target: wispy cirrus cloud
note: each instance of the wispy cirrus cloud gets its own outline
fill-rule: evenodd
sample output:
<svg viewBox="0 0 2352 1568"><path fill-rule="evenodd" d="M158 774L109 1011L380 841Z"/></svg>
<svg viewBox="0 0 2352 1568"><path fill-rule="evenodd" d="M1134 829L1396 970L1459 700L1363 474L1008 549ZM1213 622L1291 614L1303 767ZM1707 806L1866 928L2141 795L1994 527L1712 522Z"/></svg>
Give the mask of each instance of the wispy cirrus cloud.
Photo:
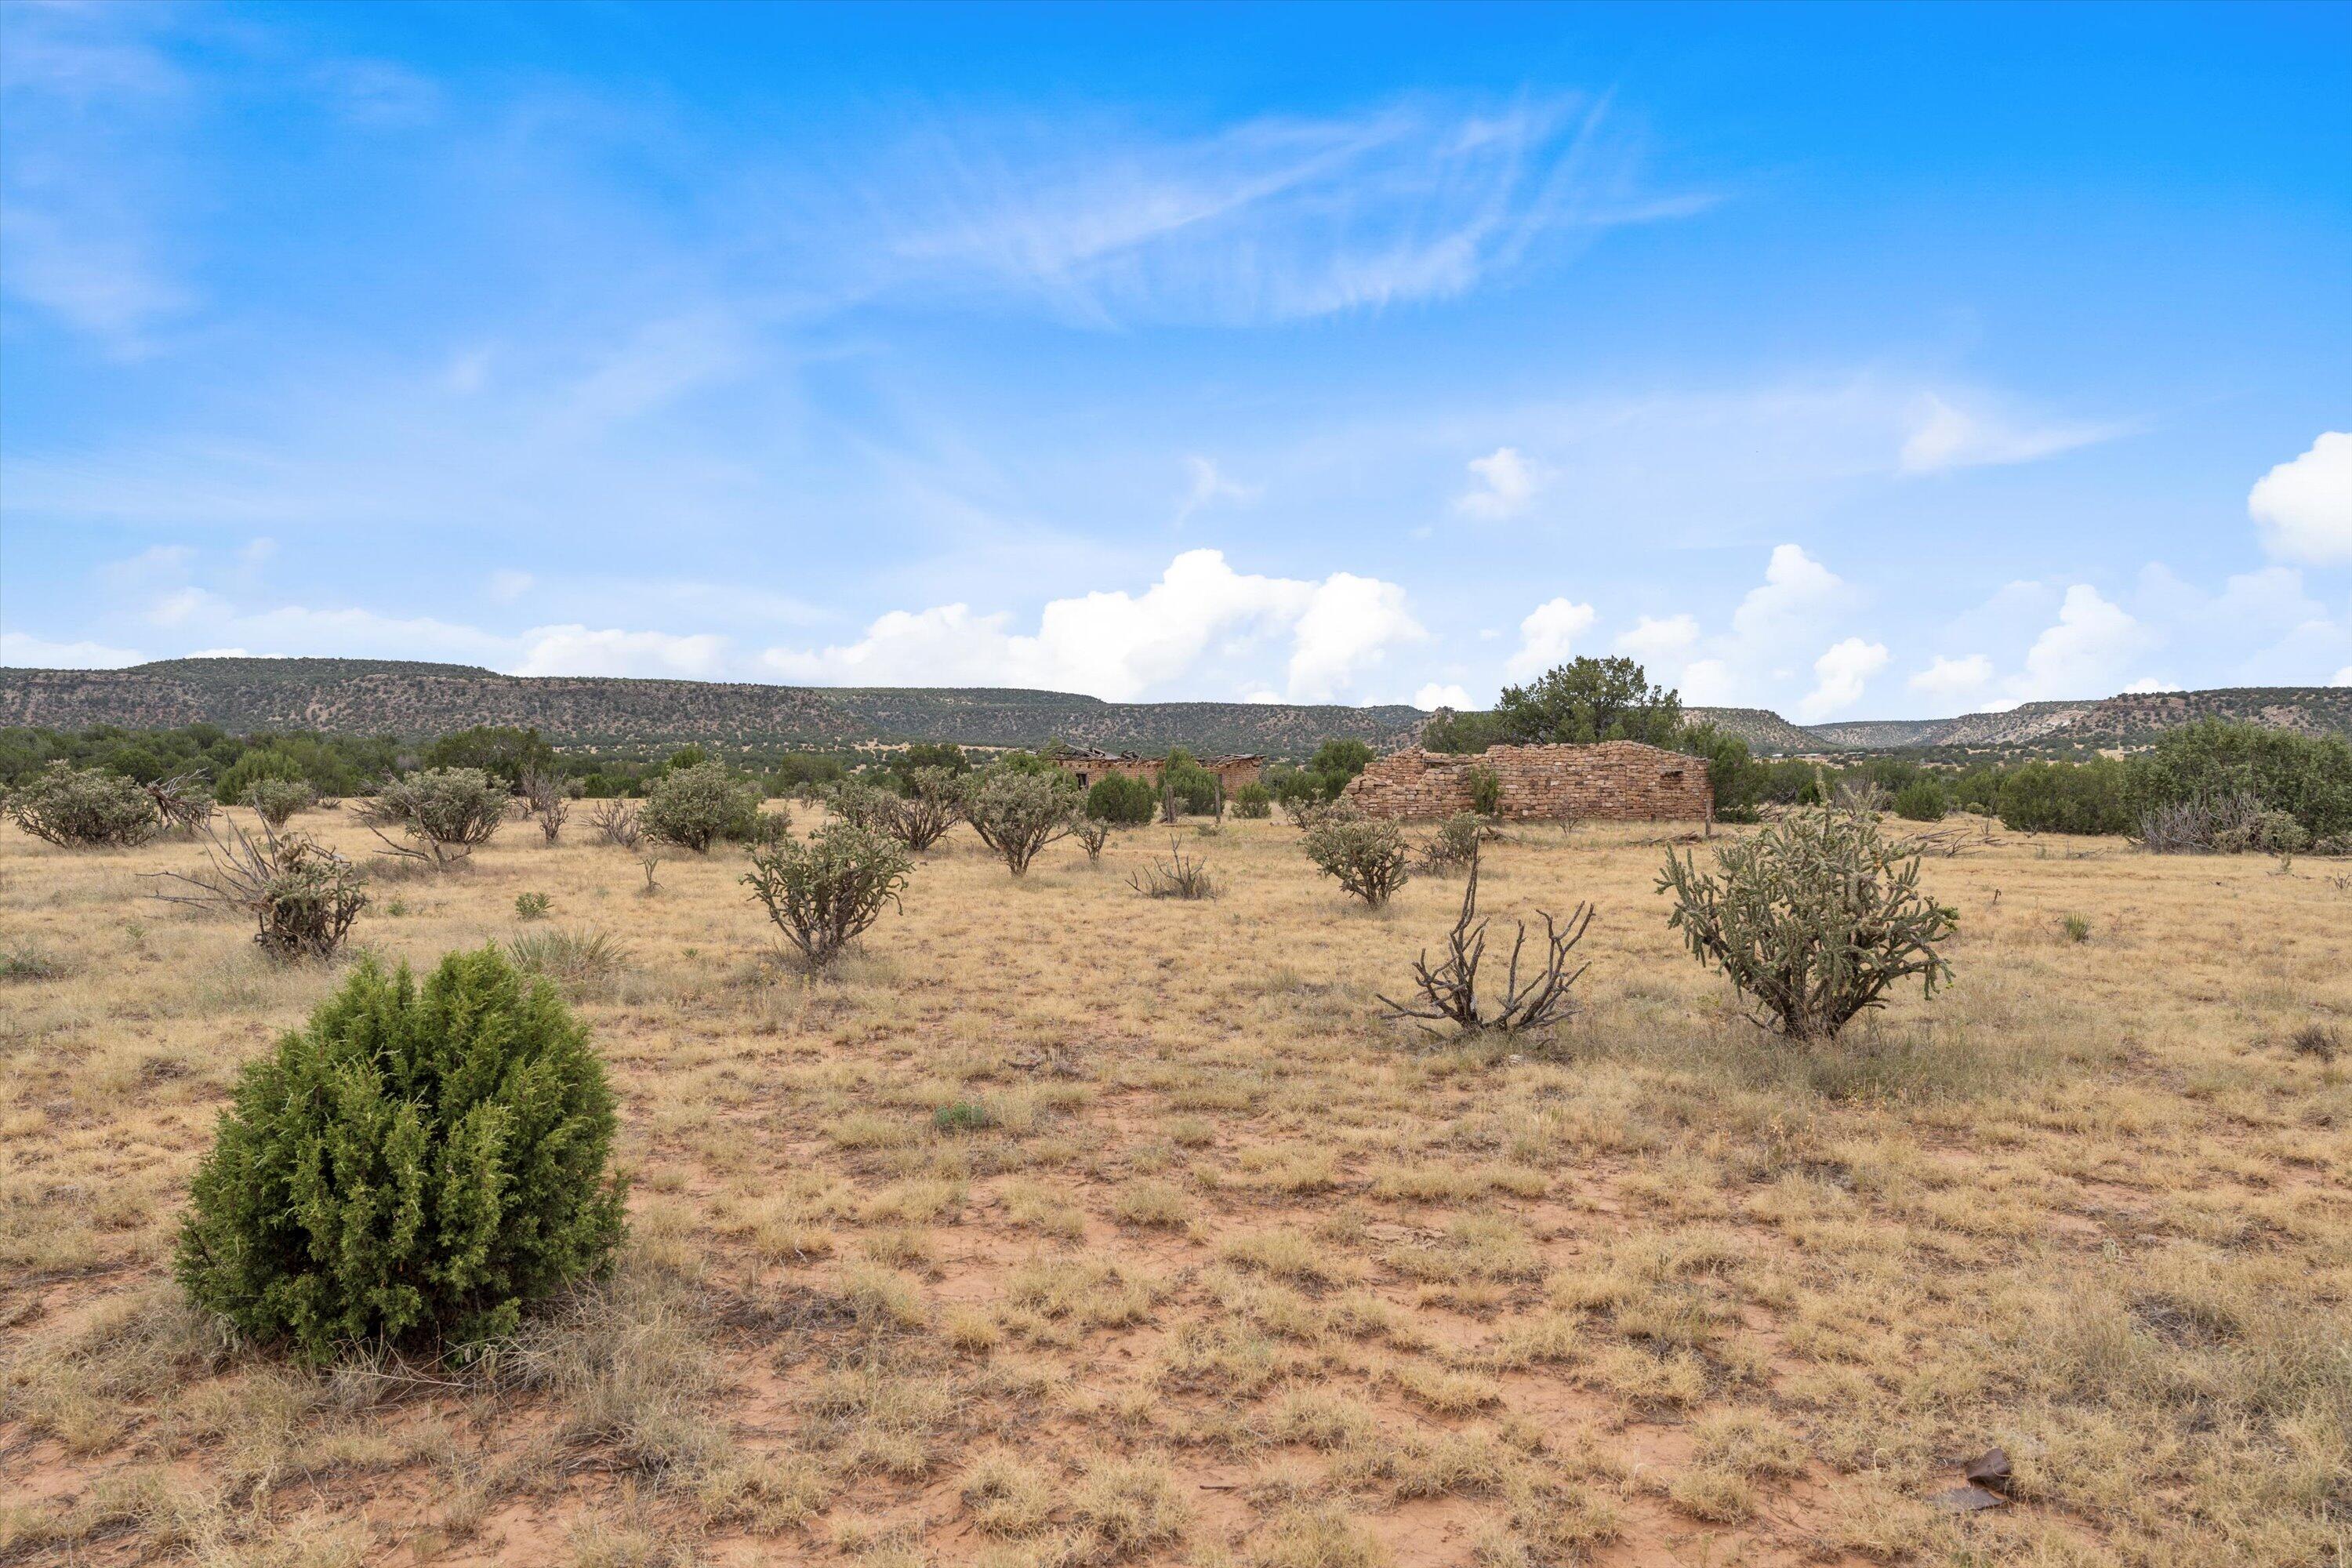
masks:
<svg viewBox="0 0 2352 1568"><path fill-rule="evenodd" d="M1109 327L1154 322L1230 324L1288 321L1458 295L1527 263L1547 247L1572 248L1613 227L1690 216L1714 204L1712 193L1655 188L1646 177L1638 135L1601 99L1570 95L1492 107L1423 98L1331 118L1266 117L1184 135L1119 125L961 121L932 125L898 149L883 178L899 195L880 247L908 285L992 295L1078 324Z"/></svg>

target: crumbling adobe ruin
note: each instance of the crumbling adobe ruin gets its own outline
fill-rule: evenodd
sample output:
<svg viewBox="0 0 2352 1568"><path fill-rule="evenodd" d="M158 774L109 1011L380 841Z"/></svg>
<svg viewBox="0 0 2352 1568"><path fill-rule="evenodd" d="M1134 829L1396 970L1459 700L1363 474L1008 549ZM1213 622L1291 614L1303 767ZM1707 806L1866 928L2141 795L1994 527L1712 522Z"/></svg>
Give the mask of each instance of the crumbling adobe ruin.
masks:
<svg viewBox="0 0 2352 1568"><path fill-rule="evenodd" d="M1436 819L1474 809L1469 776L1474 767L1491 767L1500 784L1497 816L1507 821L1608 820L1710 820L1712 798L1706 759L1635 742L1616 741L1587 744L1498 745L1478 754L1442 753L1410 748L1378 759L1349 784L1344 795L1369 815L1399 819Z"/></svg>

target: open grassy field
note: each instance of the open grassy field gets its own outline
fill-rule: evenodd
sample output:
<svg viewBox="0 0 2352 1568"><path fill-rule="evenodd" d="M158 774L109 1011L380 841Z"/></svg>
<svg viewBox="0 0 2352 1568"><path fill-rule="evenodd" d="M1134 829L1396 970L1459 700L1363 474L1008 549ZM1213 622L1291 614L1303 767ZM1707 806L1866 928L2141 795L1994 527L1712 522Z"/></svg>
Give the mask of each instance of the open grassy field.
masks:
<svg viewBox="0 0 2352 1568"><path fill-rule="evenodd" d="M268 965L240 927L149 900L141 874L196 862L187 843L68 852L0 828L0 1562L248 1563L670 1563L1438 1564L2340 1564L2352 1561L2352 880L2340 864L2141 856L2119 841L2002 838L1927 864L1926 886L1962 912L1954 984L1806 1052L1765 1037L1664 927L1654 829L1518 830L1486 853L1486 902L1502 916L1596 900L1581 1016L1547 1050L1430 1049L1381 1019L1375 1000L1451 922L1460 884L1422 879L1379 913L1346 902L1277 822L1181 833L1225 884L1215 902L1151 901L1127 885L1165 829L1118 836L1095 870L1066 842L1018 883L962 828L920 863L905 902L830 979L787 971L730 853L666 860L651 894L633 857L513 826L455 875L377 879L355 940L381 957L428 965L451 948L539 939L591 1025L620 1092L634 1228L617 1272L471 1373L389 1365L313 1375L223 1340L182 1304L167 1268L179 1205L236 1072L339 983L336 970ZM1927 1501L1996 1442L2016 1463L2011 1505L1958 1518ZM374 843L345 813L297 819L357 856ZM546 919L517 921L522 893L549 895Z"/></svg>

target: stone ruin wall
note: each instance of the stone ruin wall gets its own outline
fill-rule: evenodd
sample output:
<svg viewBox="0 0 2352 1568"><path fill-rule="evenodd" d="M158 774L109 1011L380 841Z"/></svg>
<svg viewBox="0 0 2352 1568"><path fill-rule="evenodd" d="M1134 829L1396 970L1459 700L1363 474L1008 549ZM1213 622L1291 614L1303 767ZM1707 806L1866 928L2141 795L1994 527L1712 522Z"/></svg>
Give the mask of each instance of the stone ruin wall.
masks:
<svg viewBox="0 0 2352 1568"><path fill-rule="evenodd" d="M1497 746L1475 756L1405 749L1377 760L1349 785L1345 795L1370 815L1400 819L1435 819L1472 810L1468 770L1484 763L1500 780L1499 816L1506 821L1601 820L1709 820L1713 804L1705 759L1631 741L1584 744Z"/></svg>

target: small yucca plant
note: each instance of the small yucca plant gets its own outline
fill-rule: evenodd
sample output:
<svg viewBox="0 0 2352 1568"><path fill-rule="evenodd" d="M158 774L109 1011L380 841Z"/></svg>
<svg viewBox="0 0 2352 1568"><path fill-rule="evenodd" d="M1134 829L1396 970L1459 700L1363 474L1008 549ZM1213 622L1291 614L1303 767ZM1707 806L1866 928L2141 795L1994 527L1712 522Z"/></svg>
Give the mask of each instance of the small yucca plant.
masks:
<svg viewBox="0 0 2352 1568"><path fill-rule="evenodd" d="M495 948L449 955L420 986L405 966L388 976L370 960L269 1057L248 1065L196 1177L179 1243L175 1269L194 1301L257 1342L289 1344L303 1359L323 1363L348 1347L372 1342L466 1347L514 1333L525 1304L605 1268L624 1227L624 1186L604 1169L614 1127L614 1100L584 1032L549 984L524 984Z"/></svg>

